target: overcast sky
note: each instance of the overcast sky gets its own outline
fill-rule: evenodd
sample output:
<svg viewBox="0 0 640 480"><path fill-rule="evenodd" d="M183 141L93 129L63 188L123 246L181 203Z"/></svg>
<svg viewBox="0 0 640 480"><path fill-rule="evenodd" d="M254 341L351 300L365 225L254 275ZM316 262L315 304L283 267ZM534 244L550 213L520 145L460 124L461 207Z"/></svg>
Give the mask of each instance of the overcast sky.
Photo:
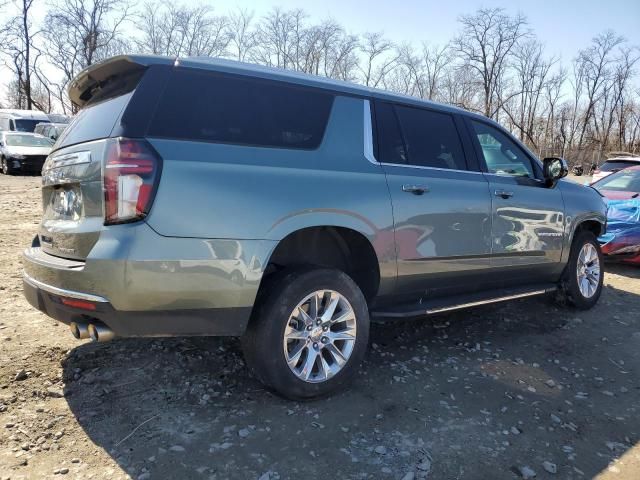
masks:
<svg viewBox="0 0 640 480"><path fill-rule="evenodd" d="M254 11L258 17L276 5L286 9L303 8L313 21L331 18L339 22L351 33L361 33L367 31L383 31L389 39L397 43L410 42L418 44L424 41L441 44L445 43L453 37L459 28L456 20L460 14L472 12L482 7L503 7L512 15L520 12L528 18L530 27L547 48L547 54L559 56L564 64L568 64L575 56L578 50L587 46L594 36L607 29L612 29L635 45L640 45L640 0L504 0L497 2L486 2L474 0L312 0L210 0L202 3L212 4L217 14L223 14L238 6ZM0 95L4 96L3 85L9 76L7 69L3 66L0 71Z"/></svg>

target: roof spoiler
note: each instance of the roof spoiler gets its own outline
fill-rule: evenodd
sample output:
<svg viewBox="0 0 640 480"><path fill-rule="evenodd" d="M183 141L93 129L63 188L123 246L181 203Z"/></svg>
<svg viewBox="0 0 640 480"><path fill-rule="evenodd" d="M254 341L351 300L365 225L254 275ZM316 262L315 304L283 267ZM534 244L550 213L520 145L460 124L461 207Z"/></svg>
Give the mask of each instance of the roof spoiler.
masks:
<svg viewBox="0 0 640 480"><path fill-rule="evenodd" d="M150 65L155 64L174 65L176 58L147 55L121 55L113 57L92 65L81 71L70 83L68 89L68 94L71 102L81 108L105 85L115 78L120 77L124 74L132 73L146 69Z"/></svg>

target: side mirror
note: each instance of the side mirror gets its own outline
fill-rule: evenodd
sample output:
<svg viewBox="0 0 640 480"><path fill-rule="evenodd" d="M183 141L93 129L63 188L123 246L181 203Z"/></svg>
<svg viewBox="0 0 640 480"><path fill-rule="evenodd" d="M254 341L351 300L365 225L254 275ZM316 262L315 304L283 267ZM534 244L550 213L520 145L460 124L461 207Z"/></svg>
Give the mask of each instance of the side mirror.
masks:
<svg viewBox="0 0 640 480"><path fill-rule="evenodd" d="M557 181L567 176L569 171L567 162L563 159L558 157L549 157L543 159L543 172L544 178L546 182L548 187L554 186Z"/></svg>

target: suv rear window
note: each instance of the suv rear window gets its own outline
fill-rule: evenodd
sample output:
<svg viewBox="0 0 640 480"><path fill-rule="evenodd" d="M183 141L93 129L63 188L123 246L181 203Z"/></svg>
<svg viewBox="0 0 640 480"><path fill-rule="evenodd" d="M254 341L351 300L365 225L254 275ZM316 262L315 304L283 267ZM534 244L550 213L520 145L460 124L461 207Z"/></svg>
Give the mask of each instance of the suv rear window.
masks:
<svg viewBox="0 0 640 480"><path fill-rule="evenodd" d="M313 149L318 147L322 140L330 112L334 96L327 92L270 81L212 73L178 70L173 73L160 100L147 134L152 137L168 138L230 144L299 149Z"/></svg>
<svg viewBox="0 0 640 480"><path fill-rule="evenodd" d="M599 167L601 171L616 171L631 166L636 166L640 165L640 159L637 161L632 161L618 160L606 161L603 165Z"/></svg>
<svg viewBox="0 0 640 480"><path fill-rule="evenodd" d="M120 115L128 103L133 93L129 93L94 104L90 104L79 112L69 126L60 137L55 148L61 148L70 145L109 137L114 126Z"/></svg>

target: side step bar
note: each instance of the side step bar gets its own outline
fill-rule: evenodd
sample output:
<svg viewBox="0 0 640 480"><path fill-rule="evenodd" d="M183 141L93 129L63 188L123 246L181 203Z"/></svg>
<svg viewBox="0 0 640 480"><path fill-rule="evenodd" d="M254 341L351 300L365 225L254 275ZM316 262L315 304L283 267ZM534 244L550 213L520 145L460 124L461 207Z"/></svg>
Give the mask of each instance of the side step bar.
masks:
<svg viewBox="0 0 640 480"><path fill-rule="evenodd" d="M557 290L557 285L552 284L536 285L537 286L517 289L506 289L497 291L485 292L430 299L423 299L420 303L404 304L399 305L388 308L374 309L371 313L371 317L394 318L409 318L435 314L440 313L511 300L541 295L553 292Z"/></svg>

